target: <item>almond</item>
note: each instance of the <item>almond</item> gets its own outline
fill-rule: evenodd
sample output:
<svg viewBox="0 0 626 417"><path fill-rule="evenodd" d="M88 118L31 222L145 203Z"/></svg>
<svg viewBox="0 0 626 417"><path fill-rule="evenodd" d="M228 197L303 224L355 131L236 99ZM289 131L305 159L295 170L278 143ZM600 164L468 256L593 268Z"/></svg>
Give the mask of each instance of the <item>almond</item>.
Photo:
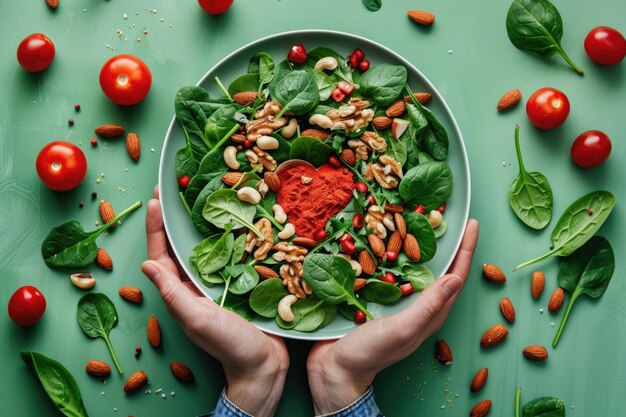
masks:
<svg viewBox="0 0 626 417"><path fill-rule="evenodd" d="M404 251L407 256L411 261L418 262L421 258L421 251L417 239L411 234L406 234L406 237L404 241Z"/></svg>
<svg viewBox="0 0 626 417"><path fill-rule="evenodd" d="M484 264L482 271L484 277L489 281L497 284L501 284L506 282L506 277L502 270L496 266L492 264Z"/></svg>
<svg viewBox="0 0 626 417"><path fill-rule="evenodd" d="M315 138L324 141L329 135L329 133L322 130L316 129L307 129L301 132L301 136L303 136Z"/></svg>
<svg viewBox="0 0 626 417"><path fill-rule="evenodd" d="M317 246L317 242L314 240L309 238L303 237L297 237L292 240L293 244L307 248L313 248Z"/></svg>
<svg viewBox="0 0 626 417"><path fill-rule="evenodd" d="M470 388L472 392L477 392L481 390L484 386L486 382L488 375L488 368L481 368L479 371L478 370L472 380Z"/></svg>
<svg viewBox="0 0 626 417"><path fill-rule="evenodd" d="M101 248L99 248L98 247L95 261L97 265L104 269L108 270L112 270L113 266L112 260L110 256L107 251Z"/></svg>
<svg viewBox="0 0 626 417"><path fill-rule="evenodd" d="M232 98L236 103L240 105L245 106L252 103L258 98L258 94L255 92L249 91L245 91L247 92L240 92L233 95Z"/></svg>
<svg viewBox="0 0 626 417"><path fill-rule="evenodd" d="M558 287L559 288L556 288L551 297L549 301L548 308L550 312L557 312L560 308L563 303L564 299L564 291L562 288Z"/></svg>
<svg viewBox="0 0 626 417"><path fill-rule="evenodd" d="M368 234L368 241L372 250L372 251L376 256L383 257L385 253L385 245L382 239L378 236L374 234L370 234L369 236Z"/></svg>
<svg viewBox="0 0 626 417"><path fill-rule="evenodd" d="M124 286L119 289L119 295L125 300L135 304L139 304L142 303L143 297L142 292L139 288L131 286Z"/></svg>
<svg viewBox="0 0 626 417"><path fill-rule="evenodd" d="M492 400L483 400L474 406L470 412L470 417L482 417L486 416L489 412L491 408L492 404Z"/></svg>
<svg viewBox="0 0 626 417"><path fill-rule="evenodd" d="M502 313L504 317L509 323L513 323L515 320L515 312L514 307L511 301L508 297L504 297L500 302L500 308Z"/></svg>
<svg viewBox="0 0 626 417"><path fill-rule="evenodd" d="M504 94L498 103L497 108L498 111L502 111L511 108L521 101L522 95L519 89L514 89Z"/></svg>
<svg viewBox="0 0 626 417"><path fill-rule="evenodd" d="M453 360L452 352L449 346L445 340L441 339L437 341L436 355L438 360L444 365L448 365L452 364Z"/></svg>
<svg viewBox="0 0 626 417"><path fill-rule="evenodd" d="M421 10L410 10L408 13L409 18L417 24L425 26L429 26L433 24L435 20L435 15L429 12Z"/></svg>
<svg viewBox="0 0 626 417"><path fill-rule="evenodd" d="M254 265L253 267L254 269L259 275L262 279L266 279L275 278L279 277L278 273L276 272L272 269L266 266L262 265Z"/></svg>
<svg viewBox="0 0 626 417"><path fill-rule="evenodd" d="M486 348L490 348L496 346L506 338L509 332L505 325L497 324L486 331L482 337L480 343L481 347Z"/></svg>
<svg viewBox="0 0 626 417"><path fill-rule="evenodd" d="M356 164L356 155L354 151L350 149L345 149L341 152L340 157L343 161L344 162L350 166L354 167Z"/></svg>
<svg viewBox="0 0 626 417"><path fill-rule="evenodd" d="M545 284L545 276L543 272L539 271L535 271L532 276L531 283L531 293L534 299L539 298L543 291Z"/></svg>
<svg viewBox="0 0 626 417"><path fill-rule="evenodd" d="M413 95L417 100L420 104L424 105L429 103L430 102L432 98L432 94L431 93L423 92L414 92ZM412 102L412 98L408 95L404 97L404 101L408 103Z"/></svg>
<svg viewBox="0 0 626 417"><path fill-rule="evenodd" d="M115 218L116 215L114 210L111 204L105 200L101 200L100 202L99 209L101 218L104 223L107 223ZM111 226L111 230L112 229L116 226L115 224Z"/></svg>
<svg viewBox="0 0 626 417"><path fill-rule="evenodd" d="M136 133L128 133L126 141L126 145L127 151L133 160L138 161L140 156L141 151L141 147L139 138Z"/></svg>
<svg viewBox="0 0 626 417"><path fill-rule="evenodd" d="M173 375L180 381L184 383L190 383L194 382L195 378L193 373L189 367L183 363L179 361L173 361L170 365L170 369Z"/></svg>
<svg viewBox="0 0 626 417"><path fill-rule="evenodd" d="M135 372L131 375L129 377L126 381L124 385L124 392L129 393L134 391L138 389L146 383L148 378L145 372L139 370Z"/></svg>
<svg viewBox="0 0 626 417"><path fill-rule="evenodd" d="M376 270L376 265L374 261L368 251L364 249L365 250L361 250L358 256L358 261L361 266L363 273L369 275L373 275Z"/></svg>
<svg viewBox="0 0 626 417"><path fill-rule="evenodd" d="M105 362L97 360L90 360L86 365L85 369L87 373L93 376L100 377L105 377L111 374L111 369L109 365Z"/></svg>
<svg viewBox="0 0 626 417"><path fill-rule="evenodd" d="M545 347L536 345L526 347L523 351L523 355L528 359L536 361L543 361L548 359L548 353Z"/></svg>
<svg viewBox="0 0 626 417"><path fill-rule="evenodd" d="M230 139L235 143L240 144L244 144L246 140L248 140L246 136L242 134L238 133L234 133L236 134L231 135Z"/></svg>
<svg viewBox="0 0 626 417"><path fill-rule="evenodd" d="M241 179L243 175L243 173L239 172L228 172L222 176L222 182L228 186L232 187L236 185Z"/></svg>
<svg viewBox="0 0 626 417"><path fill-rule="evenodd" d="M360 290L366 285L367 281L366 279L362 278L356 278L354 283L353 286L353 291L356 292Z"/></svg>
<svg viewBox="0 0 626 417"><path fill-rule="evenodd" d="M380 130L384 130L389 128L392 124L392 118L387 116L378 116L373 119L371 123L376 129Z"/></svg>
<svg viewBox="0 0 626 417"><path fill-rule="evenodd" d="M99 126L95 129L95 133L99 136L103 138L115 138L123 136L126 130L121 126L113 124L106 124Z"/></svg>
<svg viewBox="0 0 626 417"><path fill-rule="evenodd" d="M406 109L406 105L403 99L399 100L398 100L390 105L385 112L388 117L392 118L400 116L405 113Z"/></svg>
<svg viewBox="0 0 626 417"><path fill-rule="evenodd" d="M161 340L161 331L160 326L158 320L155 315L151 315L148 322L147 327L147 337L150 344L155 348L160 346Z"/></svg>
<svg viewBox="0 0 626 417"><path fill-rule="evenodd" d="M405 239L407 235L407 228L406 223L401 213L395 211L394 216L394 220L396 227L396 229L400 234L403 239Z"/></svg>
<svg viewBox="0 0 626 417"><path fill-rule="evenodd" d="M385 206L385 211L387 211L393 213L402 213L404 210L404 206L400 204L394 204L386 203Z"/></svg>
<svg viewBox="0 0 626 417"><path fill-rule="evenodd" d="M399 253L402 248L403 239L402 238L400 232L396 230L391 235L387 243L387 252L392 252Z"/></svg>
<svg viewBox="0 0 626 417"><path fill-rule="evenodd" d="M277 173L271 171L267 171L264 175L264 180L266 184L271 191L275 193L279 193L281 186L281 181Z"/></svg>

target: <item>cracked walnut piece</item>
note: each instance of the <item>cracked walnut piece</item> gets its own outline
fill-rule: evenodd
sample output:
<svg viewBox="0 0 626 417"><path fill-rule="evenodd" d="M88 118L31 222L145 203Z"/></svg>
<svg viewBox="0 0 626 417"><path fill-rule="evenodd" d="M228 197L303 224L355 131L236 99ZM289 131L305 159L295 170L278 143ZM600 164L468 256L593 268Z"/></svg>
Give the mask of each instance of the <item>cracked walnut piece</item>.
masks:
<svg viewBox="0 0 626 417"><path fill-rule="evenodd" d="M363 177L367 180L375 179L382 188L387 189L393 189L397 187L399 183L399 180L403 178L402 165L397 161L387 155L382 155L379 159L378 163L368 163Z"/></svg>
<svg viewBox="0 0 626 417"><path fill-rule="evenodd" d="M246 125L247 139L254 143L259 137L266 135L270 135L275 131L281 128L287 124L287 119L284 117L274 117L281 109L281 105L276 101L271 101L266 103L264 107L256 112L254 120L249 121Z"/></svg>
<svg viewBox="0 0 626 417"><path fill-rule="evenodd" d="M339 108L328 111L325 115L331 120L332 124L330 128L334 130L342 129L347 132L357 131L365 126L373 120L374 114L373 110L367 108L371 104L369 101L358 98L351 98L348 103L341 106Z"/></svg>
<svg viewBox="0 0 626 417"><path fill-rule="evenodd" d="M366 227L382 239L387 238L387 229L394 231L396 230L392 212L384 212L378 205L372 205L368 208L368 212L365 217Z"/></svg>
<svg viewBox="0 0 626 417"><path fill-rule="evenodd" d="M269 220L265 218L262 218L253 225L264 235L264 240L261 240L254 232L250 231L246 238L246 251L250 253L258 246L258 248L254 253L254 258L258 260L264 260L274 245L274 236L272 230L272 226Z"/></svg>
<svg viewBox="0 0 626 417"><path fill-rule="evenodd" d="M275 171L278 165L275 159L271 155L266 152L262 150L257 146L255 146L251 149L246 150L244 154L251 164L253 168L262 165L266 171Z"/></svg>
<svg viewBox="0 0 626 417"><path fill-rule="evenodd" d="M272 247L273 250L278 251L272 255L274 259L279 262L285 261L290 262L304 262L304 257L309 251L305 248L282 241Z"/></svg>
<svg viewBox="0 0 626 417"><path fill-rule="evenodd" d="M279 274L283 281L283 285L286 286L289 292L294 295L298 298L306 298L307 295L303 287L304 281L302 275L303 267L300 262L294 262L291 264L284 264L280 267Z"/></svg>

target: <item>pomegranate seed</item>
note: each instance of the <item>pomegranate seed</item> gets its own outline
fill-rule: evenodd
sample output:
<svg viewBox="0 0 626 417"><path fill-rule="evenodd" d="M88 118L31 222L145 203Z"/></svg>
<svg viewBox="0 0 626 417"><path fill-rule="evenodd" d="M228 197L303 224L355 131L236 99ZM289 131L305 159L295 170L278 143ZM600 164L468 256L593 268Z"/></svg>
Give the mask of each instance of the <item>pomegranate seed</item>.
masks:
<svg viewBox="0 0 626 417"><path fill-rule="evenodd" d="M357 310L354 315L354 319L355 323L360 324L365 323L367 319L367 318L364 312L360 310Z"/></svg>
<svg viewBox="0 0 626 417"><path fill-rule="evenodd" d="M251 141L247 139L244 142L244 146L245 148L249 148L252 147L252 141Z"/></svg>
<svg viewBox="0 0 626 417"><path fill-rule="evenodd" d="M342 102L346 99L346 95L342 90L337 87L338 88L335 88L331 94L332 97L334 101L338 103Z"/></svg>
<svg viewBox="0 0 626 417"><path fill-rule="evenodd" d="M180 187L185 188L187 188L190 182L190 178L188 176L184 175L178 179L178 183Z"/></svg>
<svg viewBox="0 0 626 417"><path fill-rule="evenodd" d="M338 241L341 243L347 240L348 241L353 242L353 238L352 237L349 233L344 233L339 237Z"/></svg>
<svg viewBox="0 0 626 417"><path fill-rule="evenodd" d="M80 111L80 107L81 109L80 103L79 105L78 103L74 105L75 111L78 111L76 112Z"/></svg>
<svg viewBox="0 0 626 417"><path fill-rule="evenodd" d="M287 56L288 60L296 64L302 64L306 62L307 58L307 52L302 44L298 43L292 47Z"/></svg>
<svg viewBox="0 0 626 417"><path fill-rule="evenodd" d="M437 211L443 214L445 211L446 207L446 203L444 203L440 205L437 209Z"/></svg>
<svg viewBox="0 0 626 417"><path fill-rule="evenodd" d="M364 218L362 214L356 213L355 213L353 218L352 225L355 228L359 228L363 227L364 222Z"/></svg>
<svg viewBox="0 0 626 417"><path fill-rule="evenodd" d="M315 241L320 242L326 240L327 236L327 234L325 230L323 229L316 231L314 235L314 240L317 240Z"/></svg>
<svg viewBox="0 0 626 417"><path fill-rule="evenodd" d="M385 254L386 259L391 262L395 262L396 261L398 257L398 253L393 251L386 251Z"/></svg>
<svg viewBox="0 0 626 417"><path fill-rule="evenodd" d="M399 287L401 290L402 295L405 296L413 293L414 291L412 284L409 282L401 284L400 283Z"/></svg>
<svg viewBox="0 0 626 417"><path fill-rule="evenodd" d="M341 163L338 158L334 155L330 155L332 156L329 156L327 161L331 166L335 168L339 168L341 167Z"/></svg>
<svg viewBox="0 0 626 417"><path fill-rule="evenodd" d="M376 203L375 199L371 194L368 198L368 201L370 205L374 205Z"/></svg>
<svg viewBox="0 0 626 417"><path fill-rule="evenodd" d="M359 48L357 48L353 51L352 55L355 55L357 58L359 62L363 60L365 56L363 51Z"/></svg>
<svg viewBox="0 0 626 417"><path fill-rule="evenodd" d="M392 284L396 285L396 280L395 275L390 272L384 273L386 274L381 275L380 280Z"/></svg>
<svg viewBox="0 0 626 417"><path fill-rule="evenodd" d="M419 204L413 211L417 213L419 213L424 215L425 213L425 209L423 205L421 204Z"/></svg>
<svg viewBox="0 0 626 417"><path fill-rule="evenodd" d="M365 60L364 60L359 63L359 70L364 72L368 70L370 66L370 65L369 61Z"/></svg>
<svg viewBox="0 0 626 417"><path fill-rule="evenodd" d="M355 253L356 249L356 248L354 244L351 240L345 240L340 243L341 247L346 254L351 255Z"/></svg>
<svg viewBox="0 0 626 417"><path fill-rule="evenodd" d="M346 81L343 81L343 80L338 83L337 88L338 88L344 93L348 95L350 94L354 91L355 87L354 85Z"/></svg>
<svg viewBox="0 0 626 417"><path fill-rule="evenodd" d="M358 192L362 193L366 193L368 190L368 185L363 182L358 182L353 185L353 188L357 190Z"/></svg>
<svg viewBox="0 0 626 417"><path fill-rule="evenodd" d="M588 211L588 215L592 215L593 214L593 210L589 209Z"/></svg>
<svg viewBox="0 0 626 417"><path fill-rule="evenodd" d="M93 147L97 146L97 140L94 138L93 137L90 141L90 142Z"/></svg>
<svg viewBox="0 0 626 417"><path fill-rule="evenodd" d="M352 68L358 68L359 62L360 62L356 56L352 55L349 58L349 63Z"/></svg>
<svg viewBox="0 0 626 417"><path fill-rule="evenodd" d="M136 353L140 353L142 350L143 349L139 346L138 345L135 349Z"/></svg>

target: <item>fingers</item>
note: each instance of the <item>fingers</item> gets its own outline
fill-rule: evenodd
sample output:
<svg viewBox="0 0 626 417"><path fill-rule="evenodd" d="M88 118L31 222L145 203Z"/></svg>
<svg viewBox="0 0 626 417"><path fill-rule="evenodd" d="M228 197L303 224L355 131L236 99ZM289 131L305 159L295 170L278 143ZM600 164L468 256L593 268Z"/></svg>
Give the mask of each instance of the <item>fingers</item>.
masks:
<svg viewBox="0 0 626 417"><path fill-rule="evenodd" d="M175 264L171 258L168 251L168 241L164 229L160 203L158 199L151 199L148 203L146 218L146 225L147 245L148 259L158 261L166 267L173 273L178 274L178 270Z"/></svg>
<svg viewBox="0 0 626 417"><path fill-rule="evenodd" d="M477 242L479 229L478 222L474 219L469 219L467 223L462 242L448 273L455 274L461 277L467 277L475 249Z"/></svg>
<svg viewBox="0 0 626 417"><path fill-rule="evenodd" d="M159 195L159 188L157 183L153 189L153 198L158 200L160 198Z"/></svg>

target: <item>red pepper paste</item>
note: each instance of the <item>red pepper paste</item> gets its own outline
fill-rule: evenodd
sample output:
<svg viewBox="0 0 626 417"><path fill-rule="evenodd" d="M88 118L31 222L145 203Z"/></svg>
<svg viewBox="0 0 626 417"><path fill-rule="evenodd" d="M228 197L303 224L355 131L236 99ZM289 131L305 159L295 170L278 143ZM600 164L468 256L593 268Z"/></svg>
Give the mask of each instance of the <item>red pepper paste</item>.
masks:
<svg viewBox="0 0 626 417"><path fill-rule="evenodd" d="M329 219L344 209L353 197L352 191L353 181L353 173L345 168L335 168L328 164L323 164L316 170L308 165L299 165L283 170L278 174L281 181L281 188L277 196L277 202L287 214L288 221L294 224L297 236L314 239L315 232L324 229ZM309 178L311 179L309 183L305 185Z"/></svg>

